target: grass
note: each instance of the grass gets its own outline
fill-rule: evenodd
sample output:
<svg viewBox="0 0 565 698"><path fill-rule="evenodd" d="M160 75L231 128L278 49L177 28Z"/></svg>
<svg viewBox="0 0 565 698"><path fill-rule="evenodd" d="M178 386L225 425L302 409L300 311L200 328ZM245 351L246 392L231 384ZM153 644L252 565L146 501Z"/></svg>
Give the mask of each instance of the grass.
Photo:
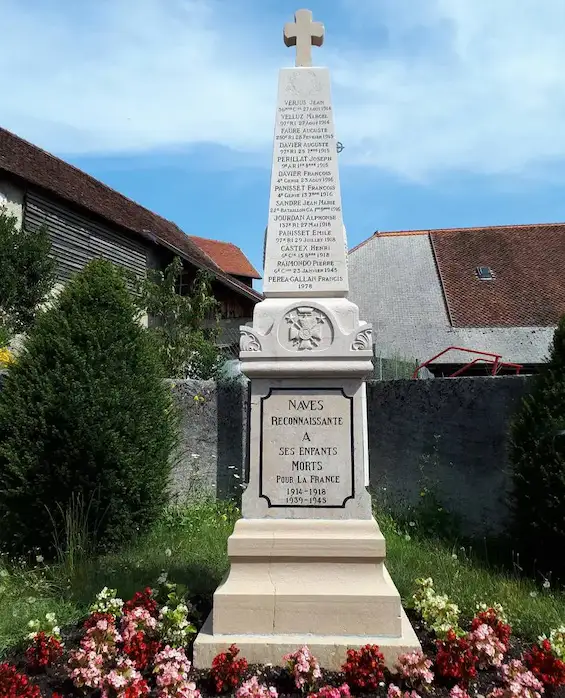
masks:
<svg viewBox="0 0 565 698"><path fill-rule="evenodd" d="M565 623L565 591L557 589L547 589L530 579L503 568L491 568L469 548L418 534L417 530L400 528L389 516L381 516L379 522L387 543L387 566L406 605L410 606L416 578L432 577L437 592L447 594L460 608L464 618L471 619L478 602L493 603L498 601L505 609L514 633L528 640L535 640L541 634L548 634L550 629Z"/></svg>
<svg viewBox="0 0 565 698"><path fill-rule="evenodd" d="M169 507L151 532L119 552L99 558L74 559L71 567L63 561L49 566L40 563L31 568L22 561L0 567L0 657L25 637L28 621L53 611L62 625L73 623L83 616L96 593L104 586L117 589L121 598L129 598L136 590L154 584L161 573L166 570L170 580L187 586L191 594L211 596L228 568L226 543L239 512L230 503L217 503L208 498L200 498L186 505ZM464 615L470 616L477 601L500 602L506 610L516 633L531 641L565 621L565 595L562 591L546 589L509 571L489 569L468 550L418 534L418 530L401 528L389 515L380 515L379 521L387 542L387 565L406 605L410 607L415 578L432 576L437 592L448 594L460 607Z"/></svg>
<svg viewBox="0 0 565 698"><path fill-rule="evenodd" d="M84 616L95 595L105 586L116 588L122 598L130 598L136 590L153 585L164 570L168 573L169 580L186 586L192 594L211 595L228 568L226 543L238 514L237 509L229 503L217 503L208 498L200 498L183 507L172 506L166 510L151 532L116 553L97 558L65 560L53 565L36 564L32 568L22 560L8 565L0 563L0 657L26 636L28 621L44 616L48 612L54 612L61 626L72 624Z"/></svg>

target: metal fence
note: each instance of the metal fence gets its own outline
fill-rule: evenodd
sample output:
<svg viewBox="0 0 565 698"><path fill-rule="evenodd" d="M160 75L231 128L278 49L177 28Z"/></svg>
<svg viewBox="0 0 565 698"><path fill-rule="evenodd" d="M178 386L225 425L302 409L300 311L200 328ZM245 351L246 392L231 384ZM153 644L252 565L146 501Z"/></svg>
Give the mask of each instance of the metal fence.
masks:
<svg viewBox="0 0 565 698"><path fill-rule="evenodd" d="M382 381L405 379L410 379L419 364L417 360L411 359L393 354L388 354L384 356L381 349L373 344L373 363L374 369L373 376L373 380Z"/></svg>

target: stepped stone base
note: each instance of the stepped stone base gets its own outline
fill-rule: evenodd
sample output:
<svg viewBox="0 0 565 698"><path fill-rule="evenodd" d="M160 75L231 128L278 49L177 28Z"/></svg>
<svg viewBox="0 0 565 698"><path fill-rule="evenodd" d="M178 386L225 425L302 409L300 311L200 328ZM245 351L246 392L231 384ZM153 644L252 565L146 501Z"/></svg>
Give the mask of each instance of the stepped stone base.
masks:
<svg viewBox="0 0 565 698"><path fill-rule="evenodd" d="M345 658L346 649L358 647L368 643L380 645L388 665L392 666L399 654L420 648L418 640L402 608L399 594L385 566L385 541L375 520L308 520L240 519L227 545L232 569L215 593L213 611L197 638L194 647L194 665L199 668L209 667L214 656L235 642L250 663L281 665L283 655L307 643L326 669L339 669Z"/></svg>
<svg viewBox="0 0 565 698"><path fill-rule="evenodd" d="M421 648L417 637L403 609L401 615L402 633L400 637L380 636L325 636L302 634L290 635L213 635L212 630L212 615L209 616L198 636L194 646L194 666L198 668L209 668L215 655L227 649L234 642L241 651L240 656L245 657L250 664L271 664L275 666L284 666L283 656L294 651L305 644L309 647L324 669L338 672L345 661L347 648L357 649L366 644L377 644L384 656L387 667L392 668L400 655Z"/></svg>

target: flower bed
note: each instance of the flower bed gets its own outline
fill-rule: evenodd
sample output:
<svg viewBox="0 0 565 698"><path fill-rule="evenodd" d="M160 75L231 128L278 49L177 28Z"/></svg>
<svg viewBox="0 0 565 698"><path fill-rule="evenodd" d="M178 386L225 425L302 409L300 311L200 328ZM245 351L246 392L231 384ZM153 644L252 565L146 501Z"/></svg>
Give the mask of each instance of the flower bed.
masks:
<svg viewBox="0 0 565 698"><path fill-rule="evenodd" d="M250 666L234 644L216 657L210 671L197 671L191 667L191 645L202 619L195 607L174 586L164 581L155 589L145 589L124 603L113 590L103 589L90 608L90 614L78 627L61 632L52 613L31 622L26 646L0 667L0 698L91 698L204 698L215 695L234 695L238 698L271 698L294 695L312 698L347 698L372 694L384 698L425 698L429 696L451 698L543 698L550 695L565 698L565 626L554 629L531 647L514 637L500 605L479 605L475 616L469 624L461 624L457 605L434 591L432 579L418 580L411 619L424 651L402 655L394 668L386 668L379 647L371 645L349 650L343 660L342 672L325 672L306 645L281 659L285 667Z"/></svg>

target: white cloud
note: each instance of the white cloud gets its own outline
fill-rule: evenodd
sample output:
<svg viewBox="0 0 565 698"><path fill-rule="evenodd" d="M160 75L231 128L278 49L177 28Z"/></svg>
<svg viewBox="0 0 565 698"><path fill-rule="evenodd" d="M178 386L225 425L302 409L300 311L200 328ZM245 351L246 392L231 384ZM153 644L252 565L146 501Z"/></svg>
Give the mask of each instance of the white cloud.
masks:
<svg viewBox="0 0 565 698"><path fill-rule="evenodd" d="M386 51L374 56L354 72L347 58L333 76L343 86L351 85L356 74L359 87L357 93L359 115L348 109L340 117L346 133L357 130L366 137L356 142L355 160L371 165L375 164L403 175L423 176L431 172L443 173L456 170L486 173L522 174L547 162L563 159L565 152L565 74L562 69L565 59L565 45L562 40L565 27L565 5L558 0L539 3L532 0L442 0L426 3L427 13L409 13L409 8L416 8L417 0L387 4L386 19L391 41ZM415 41L425 36L426 51L406 50L406 36Z"/></svg>
<svg viewBox="0 0 565 698"><path fill-rule="evenodd" d="M0 0L3 40L0 49L0 123L48 149L63 153L133 152L211 142L247 154L267 153L271 147L277 67L291 60L280 39L281 25L291 14L290 4L268 19L260 12L268 3L255 3L255 14L239 16L225 0L107 0L79 4L91 14L70 14L76 3L60 0L46 0L40 12L19 0ZM342 161L378 168L400 176L416 179L459 172L514 175L540 174L565 158L565 2L557 0L341 0L351 19L336 25L320 55L332 70L338 136L346 145ZM271 36L263 35L269 20Z"/></svg>
<svg viewBox="0 0 565 698"><path fill-rule="evenodd" d="M230 28L216 24L213 4L192 0L105 0L96 6L90 2L92 13L79 19L66 14L67 3L58 2L59 12L24 16L21 0L1 0L8 2L9 10L1 15L11 29L11 41L0 45L1 94L0 103L3 124L49 147L67 152L131 151L201 142L212 142L240 149L255 148L260 144L260 134L272 113L272 105L262 95L275 92L275 85L269 85L267 69L252 70L253 55L246 57L237 35L231 36Z"/></svg>

